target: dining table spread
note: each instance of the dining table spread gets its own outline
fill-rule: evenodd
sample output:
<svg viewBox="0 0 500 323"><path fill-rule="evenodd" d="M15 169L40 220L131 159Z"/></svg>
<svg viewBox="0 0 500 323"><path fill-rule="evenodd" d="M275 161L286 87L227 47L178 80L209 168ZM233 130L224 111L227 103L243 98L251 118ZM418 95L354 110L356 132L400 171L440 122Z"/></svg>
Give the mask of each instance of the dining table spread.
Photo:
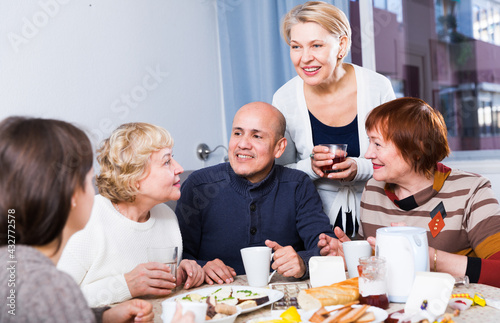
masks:
<svg viewBox="0 0 500 323"><path fill-rule="evenodd" d="M453 318L454 322L479 322L483 323L488 322L500 322L500 309L488 306L475 305L464 311L460 312L459 316ZM187 290L177 287L171 295L164 297L147 298L152 304L155 317L154 323L162 323L162 302L170 298L176 298L176 295L194 292L208 287L233 285L236 286L248 286L248 282L245 275L234 276L234 282L230 284L218 285L212 285L204 284L198 287ZM477 292L487 299L492 299L500 301L500 288L493 287L488 285L478 284L469 284L469 286L458 286L453 289L453 294L463 293L467 293L473 297ZM241 314L236 318L235 322L240 323L247 322L251 320L257 320L260 318L267 318L271 317L271 305L259 308L253 311ZM277 274L272 279L270 284L281 283L304 282L297 279L284 277ZM405 303L390 303L389 308L386 310L388 314L404 309ZM446 312L453 313L452 309L448 308Z"/></svg>

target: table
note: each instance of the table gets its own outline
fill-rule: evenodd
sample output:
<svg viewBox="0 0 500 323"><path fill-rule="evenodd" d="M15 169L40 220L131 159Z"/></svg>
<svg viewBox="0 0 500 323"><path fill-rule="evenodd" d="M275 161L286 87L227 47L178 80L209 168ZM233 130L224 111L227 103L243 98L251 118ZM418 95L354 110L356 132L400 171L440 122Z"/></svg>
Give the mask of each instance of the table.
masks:
<svg viewBox="0 0 500 323"><path fill-rule="evenodd" d="M458 323L465 322L500 322L500 310L489 306L482 307L478 306L474 306L462 313L453 320ZM500 289L491 286L479 284L472 284L467 288L462 286L454 288L453 293L468 293L472 296L476 293L480 293L486 298L491 298L500 300ZM187 290L178 288L170 297L152 298L146 299L153 304L153 311L155 315L154 323L162 323L161 315L162 311L161 303L166 299L181 294L209 287L210 285L204 284L199 287ZM251 312L239 315L235 322L241 323L261 317L269 317L271 314L271 307L270 305ZM294 282L298 279L287 278L277 274L272 278L271 283L284 282ZM234 282L228 285L248 285L246 276L242 275L236 277ZM404 308L404 304L390 303L388 311L389 314ZM448 312L452 312L450 309Z"/></svg>

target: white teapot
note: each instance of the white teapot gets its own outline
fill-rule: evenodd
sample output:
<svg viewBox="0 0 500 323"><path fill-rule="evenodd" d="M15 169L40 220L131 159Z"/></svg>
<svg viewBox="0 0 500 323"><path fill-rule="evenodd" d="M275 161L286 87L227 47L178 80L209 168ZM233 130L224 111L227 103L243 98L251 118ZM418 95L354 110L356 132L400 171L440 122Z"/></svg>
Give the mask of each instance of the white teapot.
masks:
<svg viewBox="0 0 500 323"><path fill-rule="evenodd" d="M376 244L375 255L386 258L387 270L387 291L390 302L404 303L410 294L416 273L422 271L429 271L429 262L427 234L425 229L416 227L386 227L377 229L376 234Z"/></svg>

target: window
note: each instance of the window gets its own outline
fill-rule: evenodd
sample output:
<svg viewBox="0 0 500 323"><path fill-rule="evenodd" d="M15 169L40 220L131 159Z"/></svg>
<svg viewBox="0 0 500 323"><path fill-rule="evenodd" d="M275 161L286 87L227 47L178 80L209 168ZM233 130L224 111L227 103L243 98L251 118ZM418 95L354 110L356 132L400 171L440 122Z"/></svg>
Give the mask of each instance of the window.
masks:
<svg viewBox="0 0 500 323"><path fill-rule="evenodd" d="M498 61L500 54L500 0L473 0L467 1L445 0L424 1L388 0L374 0L373 5L373 23L378 23L375 35L375 51L376 71L390 78L398 96L419 96L443 114L448 128L449 143L452 151L469 150L493 150L500 149L500 65ZM362 1L351 1L351 12L359 11L359 6L367 5ZM354 31L357 22L350 13ZM353 63L362 65L355 55L353 56Z"/></svg>

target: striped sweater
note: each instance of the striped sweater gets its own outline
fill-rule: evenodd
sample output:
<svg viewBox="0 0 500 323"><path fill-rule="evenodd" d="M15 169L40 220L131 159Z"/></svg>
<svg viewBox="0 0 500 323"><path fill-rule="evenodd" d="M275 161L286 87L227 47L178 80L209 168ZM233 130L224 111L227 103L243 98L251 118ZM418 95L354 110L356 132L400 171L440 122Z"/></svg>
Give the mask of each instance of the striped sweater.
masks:
<svg viewBox="0 0 500 323"><path fill-rule="evenodd" d="M359 232L363 237L375 236L378 228L389 226L393 222L405 222L407 226L426 227L429 246L444 251L468 256L467 274L472 282L483 283L500 287L500 276L495 273L496 269L500 267L500 207L491 188L489 180L478 175L458 170L452 170L442 164L438 164L433 185L413 195L402 200L398 200L394 194L391 185L371 179L366 185L361 202L361 219L362 227ZM434 238L429 223L432 219L431 214L435 214L441 211L445 225Z"/></svg>

